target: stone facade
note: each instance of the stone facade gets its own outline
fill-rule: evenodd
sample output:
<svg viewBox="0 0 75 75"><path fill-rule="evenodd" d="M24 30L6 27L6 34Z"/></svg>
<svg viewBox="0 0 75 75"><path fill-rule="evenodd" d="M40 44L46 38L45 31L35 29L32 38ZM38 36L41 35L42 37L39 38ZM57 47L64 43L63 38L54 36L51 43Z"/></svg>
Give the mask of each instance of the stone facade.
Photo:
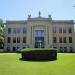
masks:
<svg viewBox="0 0 75 75"><path fill-rule="evenodd" d="M40 13L39 12L39 16L34 18L31 17L31 15L28 15L28 19L27 20L17 21L6 21L5 34L5 44L4 46L5 50L10 51L15 51L19 49L19 48L21 49L27 47L31 47L34 48L32 47L40 48L38 47L47 48L59 48L60 50L60 52L75 52L74 49L75 51L74 44L74 21L72 20L52 20L51 15L50 17L50 14L48 18L41 17Z"/></svg>

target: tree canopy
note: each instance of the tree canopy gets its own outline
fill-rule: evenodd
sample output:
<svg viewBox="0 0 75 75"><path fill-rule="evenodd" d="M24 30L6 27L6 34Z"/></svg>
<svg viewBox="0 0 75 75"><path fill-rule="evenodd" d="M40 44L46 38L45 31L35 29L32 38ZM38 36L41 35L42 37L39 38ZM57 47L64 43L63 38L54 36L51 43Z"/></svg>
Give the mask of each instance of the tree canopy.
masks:
<svg viewBox="0 0 75 75"><path fill-rule="evenodd" d="M4 20L0 19L0 48L3 48L4 42L4 26L3 21Z"/></svg>
<svg viewBox="0 0 75 75"><path fill-rule="evenodd" d="M3 21L0 17L0 27L3 27Z"/></svg>

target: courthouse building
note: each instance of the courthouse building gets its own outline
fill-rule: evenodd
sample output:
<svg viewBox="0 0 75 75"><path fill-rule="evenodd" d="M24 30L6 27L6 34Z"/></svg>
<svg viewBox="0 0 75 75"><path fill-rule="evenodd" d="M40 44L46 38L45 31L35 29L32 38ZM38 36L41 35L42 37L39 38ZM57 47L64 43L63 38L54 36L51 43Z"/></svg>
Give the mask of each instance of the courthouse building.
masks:
<svg viewBox="0 0 75 75"><path fill-rule="evenodd" d="M28 47L31 48L56 48L60 49L60 52L75 52L74 49L75 51L74 44L74 21L72 20L53 20L51 16L52 15L48 15L48 17L46 18L41 16L41 13L39 12L38 16L33 18L33 17L30 16L32 15L28 15L28 16L27 20L11 21L6 21L5 34L5 42L4 46L5 50L10 51L15 51L19 49L20 47L20 49Z"/></svg>

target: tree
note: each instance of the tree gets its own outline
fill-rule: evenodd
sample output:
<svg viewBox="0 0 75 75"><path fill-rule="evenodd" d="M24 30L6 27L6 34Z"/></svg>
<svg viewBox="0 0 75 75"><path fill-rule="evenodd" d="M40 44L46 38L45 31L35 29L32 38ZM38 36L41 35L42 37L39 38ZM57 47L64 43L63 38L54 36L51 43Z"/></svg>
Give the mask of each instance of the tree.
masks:
<svg viewBox="0 0 75 75"><path fill-rule="evenodd" d="M4 44L4 28L3 30L4 26L3 21L4 20L0 19L0 48L3 48Z"/></svg>

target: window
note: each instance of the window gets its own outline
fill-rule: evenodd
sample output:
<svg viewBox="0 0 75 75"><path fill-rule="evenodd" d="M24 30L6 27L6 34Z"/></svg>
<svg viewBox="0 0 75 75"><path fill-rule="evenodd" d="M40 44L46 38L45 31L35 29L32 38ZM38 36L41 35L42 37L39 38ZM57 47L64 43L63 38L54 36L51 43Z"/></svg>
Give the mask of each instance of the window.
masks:
<svg viewBox="0 0 75 75"><path fill-rule="evenodd" d="M23 37L23 43L26 43L26 37Z"/></svg>
<svg viewBox="0 0 75 75"><path fill-rule="evenodd" d="M70 52L73 52L73 47L71 47L69 48Z"/></svg>
<svg viewBox="0 0 75 75"><path fill-rule="evenodd" d="M35 36L38 37L43 37L44 35L44 30L35 30Z"/></svg>
<svg viewBox="0 0 75 75"><path fill-rule="evenodd" d="M16 37L13 37L13 43L16 43Z"/></svg>
<svg viewBox="0 0 75 75"><path fill-rule="evenodd" d="M64 47L64 52L67 52L67 47Z"/></svg>
<svg viewBox="0 0 75 75"><path fill-rule="evenodd" d="M24 50L26 47L23 47Z"/></svg>
<svg viewBox="0 0 75 75"><path fill-rule="evenodd" d="M7 47L7 51L10 51L10 47Z"/></svg>
<svg viewBox="0 0 75 75"><path fill-rule="evenodd" d="M16 33L16 28L13 28L13 33Z"/></svg>
<svg viewBox="0 0 75 75"><path fill-rule="evenodd" d="M63 33L66 33L66 28L63 28Z"/></svg>
<svg viewBox="0 0 75 75"><path fill-rule="evenodd" d="M69 43L72 43L72 37L69 37Z"/></svg>
<svg viewBox="0 0 75 75"><path fill-rule="evenodd" d="M16 51L16 47L13 47L13 51L15 52Z"/></svg>
<svg viewBox="0 0 75 75"><path fill-rule="evenodd" d="M8 44L9 43L11 42L11 38L9 36L7 39Z"/></svg>
<svg viewBox="0 0 75 75"><path fill-rule="evenodd" d="M69 27L68 32L71 33L72 33L72 31L71 27Z"/></svg>
<svg viewBox="0 0 75 75"><path fill-rule="evenodd" d="M59 43L62 43L62 37L59 37Z"/></svg>
<svg viewBox="0 0 75 75"><path fill-rule="evenodd" d="M20 50L20 47L18 45L17 50Z"/></svg>
<svg viewBox="0 0 75 75"><path fill-rule="evenodd" d="M57 41L56 37L53 37L53 43L56 43Z"/></svg>
<svg viewBox="0 0 75 75"><path fill-rule="evenodd" d="M53 33L56 33L56 27L53 27Z"/></svg>
<svg viewBox="0 0 75 75"><path fill-rule="evenodd" d="M17 37L17 43L20 43L20 37Z"/></svg>
<svg viewBox="0 0 75 75"><path fill-rule="evenodd" d="M20 33L21 32L21 28L17 28L17 33Z"/></svg>
<svg viewBox="0 0 75 75"><path fill-rule="evenodd" d="M63 52L63 47L60 47L60 52Z"/></svg>
<svg viewBox="0 0 75 75"><path fill-rule="evenodd" d="M60 26L59 31L59 33L62 33L62 28Z"/></svg>
<svg viewBox="0 0 75 75"><path fill-rule="evenodd" d="M52 47L56 49L58 47Z"/></svg>
<svg viewBox="0 0 75 75"><path fill-rule="evenodd" d="M25 32L26 34L27 30L24 26L23 31L24 34Z"/></svg>
<svg viewBox="0 0 75 75"><path fill-rule="evenodd" d="M66 43L66 37L63 38L63 43Z"/></svg>
<svg viewBox="0 0 75 75"><path fill-rule="evenodd" d="M12 33L11 32L11 28L8 28L8 34Z"/></svg>

